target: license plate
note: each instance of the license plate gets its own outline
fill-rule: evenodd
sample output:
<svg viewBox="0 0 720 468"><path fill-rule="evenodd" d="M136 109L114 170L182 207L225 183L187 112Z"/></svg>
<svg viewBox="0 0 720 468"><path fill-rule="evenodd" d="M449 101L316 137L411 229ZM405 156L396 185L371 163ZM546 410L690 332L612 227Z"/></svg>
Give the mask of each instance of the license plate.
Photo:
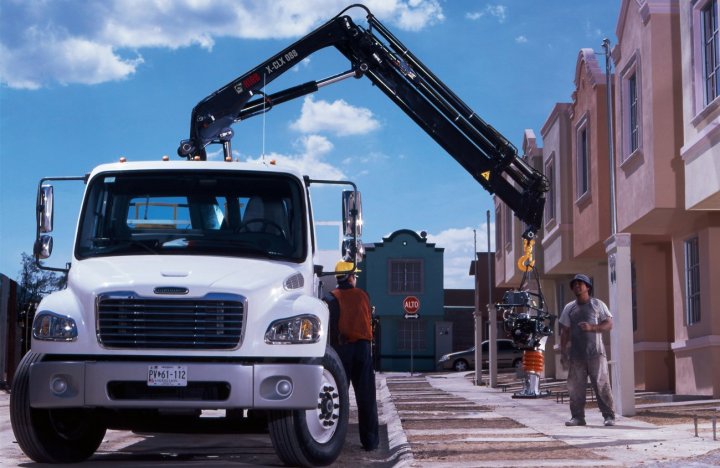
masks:
<svg viewBox="0 0 720 468"><path fill-rule="evenodd" d="M179 365L150 365L148 368L147 383L148 386L174 386L183 387L187 386L187 366Z"/></svg>

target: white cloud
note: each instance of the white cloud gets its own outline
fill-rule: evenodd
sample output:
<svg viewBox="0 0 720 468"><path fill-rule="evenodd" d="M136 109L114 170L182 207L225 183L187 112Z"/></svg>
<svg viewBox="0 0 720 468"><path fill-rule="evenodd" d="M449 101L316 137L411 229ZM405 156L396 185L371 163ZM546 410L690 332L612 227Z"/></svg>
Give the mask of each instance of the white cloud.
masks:
<svg viewBox="0 0 720 468"><path fill-rule="evenodd" d="M92 84L121 79L131 76L143 62L139 51L144 48L165 48L174 49L196 45L208 49L212 48L216 39L226 37L248 39L296 39L317 27L341 11L348 3L344 0L275 0L271 2L264 0L111 0L99 2L76 2L72 0L3 1L0 29L0 83L14 88L35 89L53 84ZM371 0L366 3L376 17L404 30L419 30L444 19L439 0ZM365 15L362 10L355 8L347 12L362 25Z"/></svg>
<svg viewBox="0 0 720 468"><path fill-rule="evenodd" d="M515 38L516 43L527 43L528 41L528 39L523 35L521 35Z"/></svg>
<svg viewBox="0 0 720 468"><path fill-rule="evenodd" d="M264 163L269 165L272 160L279 167L292 169L316 179L339 180L347 178L341 170L334 166L324 161L324 159L332 150L334 146L327 138L319 135L308 135L300 138L297 142L300 151L296 154L287 155L273 152L262 156L246 158L246 162Z"/></svg>
<svg viewBox="0 0 720 468"><path fill-rule="evenodd" d="M315 101L313 96L305 96L303 103L300 117L290 125L292 129L305 133L328 132L341 136L366 134L379 128L380 124L374 117L372 112L368 108L355 107L340 99L331 103L323 100Z"/></svg>
<svg viewBox="0 0 720 468"><path fill-rule="evenodd" d="M466 13L465 18L475 21L486 16L490 16L496 18L499 23L504 23L507 17L507 7L500 5L487 5L484 9L479 11L471 12Z"/></svg>
<svg viewBox="0 0 720 468"><path fill-rule="evenodd" d="M590 39L594 39L604 37L603 31L592 24L590 20L586 20L585 25L585 33L586 37Z"/></svg>
<svg viewBox="0 0 720 468"><path fill-rule="evenodd" d="M311 62L311 58L310 57L306 57L290 70L294 72L298 72L302 69L304 69L308 68Z"/></svg>
<svg viewBox="0 0 720 468"><path fill-rule="evenodd" d="M482 252L487 251L487 222L475 228L470 227L460 228L451 228L436 234L427 234L428 242L435 243L437 247L444 247L444 288L474 288L473 279L469 274L470 264L474 258L475 236L472 229L476 229L477 242L477 251ZM494 240L494 222L490 226L491 251L495 251Z"/></svg>

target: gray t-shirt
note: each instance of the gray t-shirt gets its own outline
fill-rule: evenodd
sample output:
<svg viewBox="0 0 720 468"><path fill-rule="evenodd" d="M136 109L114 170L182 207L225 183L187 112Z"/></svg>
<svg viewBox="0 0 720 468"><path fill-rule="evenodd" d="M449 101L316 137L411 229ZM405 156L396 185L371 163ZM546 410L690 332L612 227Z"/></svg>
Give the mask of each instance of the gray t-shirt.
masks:
<svg viewBox="0 0 720 468"><path fill-rule="evenodd" d="M612 317L611 313L603 301L592 297L589 302L584 304L580 304L576 301L572 301L565 306L561 314L560 324L570 328L570 359L585 359L592 356L602 355L606 355L601 333L593 332L585 332L577 325L581 322L587 322L591 324L598 324Z"/></svg>

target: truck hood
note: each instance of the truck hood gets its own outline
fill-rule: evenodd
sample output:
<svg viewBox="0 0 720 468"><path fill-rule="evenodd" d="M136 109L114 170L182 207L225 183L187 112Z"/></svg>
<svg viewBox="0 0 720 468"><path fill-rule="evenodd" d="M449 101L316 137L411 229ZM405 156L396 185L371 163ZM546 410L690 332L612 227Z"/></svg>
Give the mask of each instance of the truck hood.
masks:
<svg viewBox="0 0 720 468"><path fill-rule="evenodd" d="M87 291L134 291L142 295L153 295L156 287L172 287L187 288L189 296L201 296L210 291L233 291L241 293L251 291L257 291L271 287L282 287L283 283L289 276L298 273L298 264L243 258L213 257L201 256L123 256L121 257L95 258L73 263L70 284L78 286Z"/></svg>

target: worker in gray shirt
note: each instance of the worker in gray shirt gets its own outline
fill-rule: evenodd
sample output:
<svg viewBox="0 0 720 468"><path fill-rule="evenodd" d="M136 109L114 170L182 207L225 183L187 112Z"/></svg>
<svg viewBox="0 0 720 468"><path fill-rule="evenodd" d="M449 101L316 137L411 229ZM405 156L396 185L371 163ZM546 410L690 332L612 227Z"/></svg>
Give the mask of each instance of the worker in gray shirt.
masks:
<svg viewBox="0 0 720 468"><path fill-rule="evenodd" d="M571 419L564 424L568 426L585 426L586 385L589 377L597 398L599 408L603 416L605 426L613 426L615 422L615 413L606 354L602 338L602 332L611 330L613 325L612 315L604 302L592 296L592 280L586 275L578 274L570 281L570 286L577 298L565 306L560 317L560 342L563 362L569 367L567 385L570 403Z"/></svg>

